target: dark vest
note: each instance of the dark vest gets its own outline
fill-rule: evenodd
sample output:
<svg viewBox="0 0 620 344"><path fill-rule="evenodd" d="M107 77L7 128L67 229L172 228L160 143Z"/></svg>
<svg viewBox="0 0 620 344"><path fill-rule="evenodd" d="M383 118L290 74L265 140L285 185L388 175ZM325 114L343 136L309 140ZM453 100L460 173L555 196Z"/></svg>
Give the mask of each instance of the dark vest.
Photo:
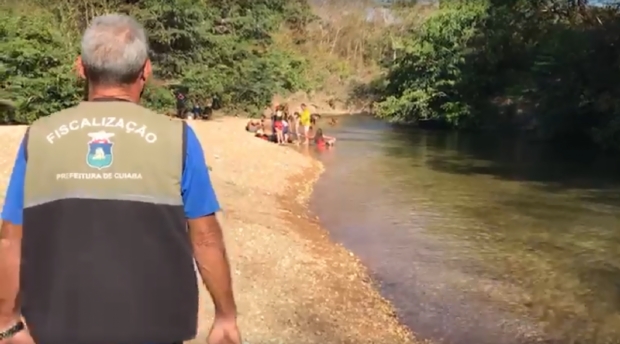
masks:
<svg viewBox="0 0 620 344"><path fill-rule="evenodd" d="M30 128L28 133L21 276L21 300L23 313L37 344L136 344L163 343L191 339L196 335L198 304L197 282L180 192L180 183L185 152L185 123L158 115L136 104L118 101L87 102L36 121Z"/></svg>

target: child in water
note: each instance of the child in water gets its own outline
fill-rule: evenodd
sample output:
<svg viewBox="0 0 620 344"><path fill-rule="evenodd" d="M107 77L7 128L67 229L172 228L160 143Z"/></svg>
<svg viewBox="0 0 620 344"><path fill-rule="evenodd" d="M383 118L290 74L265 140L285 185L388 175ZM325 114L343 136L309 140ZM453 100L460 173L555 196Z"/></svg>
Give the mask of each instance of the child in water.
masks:
<svg viewBox="0 0 620 344"><path fill-rule="evenodd" d="M324 135L322 129L318 128L313 138L312 138L314 142L317 147L322 148L335 145L336 139L336 138Z"/></svg>

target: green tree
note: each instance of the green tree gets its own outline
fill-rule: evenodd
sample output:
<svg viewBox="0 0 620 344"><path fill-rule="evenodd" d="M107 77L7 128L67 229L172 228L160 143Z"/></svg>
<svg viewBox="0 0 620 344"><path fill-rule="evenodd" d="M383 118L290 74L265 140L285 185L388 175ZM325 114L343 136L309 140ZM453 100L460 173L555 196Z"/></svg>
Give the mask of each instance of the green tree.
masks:
<svg viewBox="0 0 620 344"><path fill-rule="evenodd" d="M78 81L72 67L79 50L80 35L94 16L111 12L121 12L136 16L145 26L149 37L156 81L147 88L143 101L148 106L160 111L170 110L174 103L171 92L165 88L169 84L181 84L189 88L191 100L207 103L214 97L219 98L225 108L255 112L270 102L275 93L284 93L306 88L305 72L307 61L286 50L278 49L271 36L282 27L300 28L312 19L307 1L264 0L255 1L195 0L149 0L139 1L119 0L97 1L93 0L48 2L40 0L28 0L23 3L4 0L0 4L2 11L0 15L0 47L3 52L0 57L0 97L12 100L17 104L17 111L9 116L5 113L3 120L7 122L29 123L37 118L74 104L82 98L84 86Z"/></svg>
<svg viewBox="0 0 620 344"><path fill-rule="evenodd" d="M455 128L496 129L533 129L540 138L574 142L591 141L606 149L620 150L620 111L618 97L620 90L619 44L620 14L616 6L589 6L586 1L549 0L543 1L516 0L508 1L443 1L441 7L418 28L413 27L408 33L397 60L389 66L384 87L378 107L378 116L396 121L413 122L423 119L432 119L443 122Z"/></svg>
<svg viewBox="0 0 620 344"><path fill-rule="evenodd" d="M0 98L14 100L16 107L15 113L4 112L2 120L9 123L29 123L37 118L75 104L80 100L82 92L72 71L73 59L78 52L71 49L66 37L54 25L54 17L43 11L32 12L28 15L13 10L7 11L2 10L0 14L0 86Z"/></svg>
<svg viewBox="0 0 620 344"><path fill-rule="evenodd" d="M433 119L448 123L456 127L467 126L472 119L472 106L467 101L467 89L462 86L467 73L467 57L470 52L470 44L477 35L479 22L484 18L486 7L484 3L476 3L462 4L458 3L447 6L442 10L431 15L420 29L409 33L409 39L404 42L404 48L399 58L389 67L384 101L378 104L378 116L401 122L413 122L425 119Z"/></svg>

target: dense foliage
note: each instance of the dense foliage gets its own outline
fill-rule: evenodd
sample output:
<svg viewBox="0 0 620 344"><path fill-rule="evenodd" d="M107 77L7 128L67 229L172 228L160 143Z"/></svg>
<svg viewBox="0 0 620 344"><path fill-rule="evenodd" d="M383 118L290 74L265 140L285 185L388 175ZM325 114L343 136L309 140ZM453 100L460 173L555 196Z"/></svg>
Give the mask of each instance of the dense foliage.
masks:
<svg viewBox="0 0 620 344"><path fill-rule="evenodd" d="M413 122L428 119L462 129L531 129L539 138L565 140L588 140L605 148L620 149L620 12L615 5L588 5L587 1L549 0L540 1L522 0L501 1L497 0L466 1L442 1L440 9L433 13L423 25L409 30L395 62L387 66L388 72L379 88L381 97L377 107L377 115L394 121Z"/></svg>
<svg viewBox="0 0 620 344"><path fill-rule="evenodd" d="M3 122L29 123L35 119L76 103L83 97L83 87L73 71L74 58L79 54L80 34L94 15L119 11L136 16L148 30L156 79L145 92L144 103L157 110L164 111L174 108L174 100L171 90L176 86L189 87L191 100L203 103L217 97L226 108L239 108L253 112L267 104L275 93L304 89L307 85L303 76L308 62L298 56L273 45L272 34L282 27L304 25L313 18L306 1L268 0L237 1L217 0L161 0L55 1L31 0L24 2L1 0L0 17L0 99L10 99L17 105L17 111L11 114L3 113Z"/></svg>

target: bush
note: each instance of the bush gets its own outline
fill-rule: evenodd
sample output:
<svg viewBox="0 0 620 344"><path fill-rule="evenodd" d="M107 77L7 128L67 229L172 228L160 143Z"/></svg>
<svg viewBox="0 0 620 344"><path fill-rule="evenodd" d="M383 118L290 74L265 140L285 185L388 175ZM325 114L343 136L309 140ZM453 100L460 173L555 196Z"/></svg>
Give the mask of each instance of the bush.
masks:
<svg viewBox="0 0 620 344"><path fill-rule="evenodd" d="M112 9L133 15L144 24L149 36L155 78L161 82L149 84L144 93L143 104L159 112L174 109L174 100L171 92L164 86L170 81L189 87L191 99L208 104L215 96L225 108L255 112L269 103L275 93L293 92L308 85L303 77L307 62L293 54L278 49L273 43L272 34L282 26L305 21L309 10L305 1L289 2L284 0L230 1L226 2L210 0L150 0L131 2L118 0L104 3L93 0L48 2L30 0L10 7L7 1L1 2L0 24L0 99L11 99L16 105L16 111L4 114L0 119L5 123L30 123L38 118L76 104L83 98L83 86L73 70L74 61L79 52L79 38L92 16L105 13Z"/></svg>

